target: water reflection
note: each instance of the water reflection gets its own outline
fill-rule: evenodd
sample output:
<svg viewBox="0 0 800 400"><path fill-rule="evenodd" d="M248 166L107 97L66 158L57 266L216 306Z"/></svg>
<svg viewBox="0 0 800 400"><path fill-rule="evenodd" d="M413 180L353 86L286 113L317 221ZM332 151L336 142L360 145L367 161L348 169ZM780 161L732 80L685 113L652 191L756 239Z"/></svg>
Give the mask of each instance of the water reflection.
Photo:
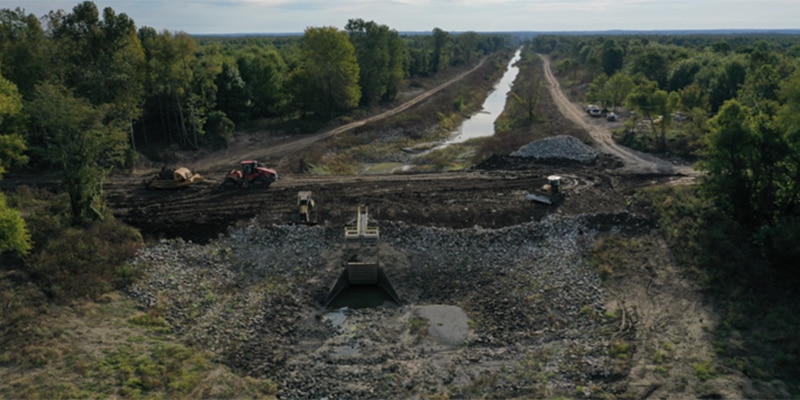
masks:
<svg viewBox="0 0 800 400"><path fill-rule="evenodd" d="M486 99L481 110L464 122L459 130L455 132L453 137L445 142L444 145L455 143L460 143L474 138L492 136L494 133L494 123L497 117L503 110L505 106L506 98L519 71L515 64L520 58L521 50L517 50L514 56L510 61L505 73L499 82L495 85L493 90Z"/></svg>

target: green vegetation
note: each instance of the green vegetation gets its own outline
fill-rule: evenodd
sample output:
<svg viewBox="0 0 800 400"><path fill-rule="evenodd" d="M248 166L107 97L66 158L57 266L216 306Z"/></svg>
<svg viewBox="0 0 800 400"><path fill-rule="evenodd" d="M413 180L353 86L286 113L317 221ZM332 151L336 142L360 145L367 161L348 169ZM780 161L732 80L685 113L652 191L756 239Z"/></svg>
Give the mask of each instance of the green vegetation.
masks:
<svg viewBox="0 0 800 400"><path fill-rule="evenodd" d="M274 398L278 387L270 380L238 376L214 361L215 355L173 342L164 327L155 320L148 320L136 312L132 303L114 296L107 297L102 304L88 303L68 308L53 309L44 302L41 293L34 287L15 284L16 276L5 274L0 277L0 300L9 305L0 316L0 321L5 345L0 352L0 364L20 369L20 374L7 374L0 382L0 391L9 398L99 398L118 397L147 399L158 398ZM51 308L52 313L45 313L43 308Z"/></svg>
<svg viewBox="0 0 800 400"><path fill-rule="evenodd" d="M409 322L409 333L414 339L416 343L419 343L423 338L427 337L430 323L428 319L419 317L412 317Z"/></svg>
<svg viewBox="0 0 800 400"><path fill-rule="evenodd" d="M643 190L636 195L639 201L658 218L658 225L678 261L702 283L721 318L720 324L713 331L718 362L707 360L696 362L693 366L699 379L707 379L727 368L734 369L757 379L780 379L788 384L789 393L800 393L800 388L797 384L800 371L793 362L800 354L800 342L796 334L800 321L800 314L795 297L796 278L795 271L781 264L773 264L761 247L761 243L720 209L696 187L669 187ZM670 353L670 347L665 344L664 351Z"/></svg>

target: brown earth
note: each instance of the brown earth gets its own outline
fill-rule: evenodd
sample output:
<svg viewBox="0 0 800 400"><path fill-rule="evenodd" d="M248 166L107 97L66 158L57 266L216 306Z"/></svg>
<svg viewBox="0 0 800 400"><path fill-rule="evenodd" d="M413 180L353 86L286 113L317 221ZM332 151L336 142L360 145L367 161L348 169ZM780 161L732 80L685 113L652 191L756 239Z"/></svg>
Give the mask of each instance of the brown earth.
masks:
<svg viewBox="0 0 800 400"><path fill-rule="evenodd" d="M444 173L347 176L313 176L291 171L301 169L292 164L302 159L302 154L317 143L341 133L396 114L429 99L442 89L477 70L481 63L383 113L327 131L299 138L286 138L269 143L257 136L243 136L227 149L209 154L191 163L191 168L200 172L206 177L221 176L240 159L258 159L279 167L280 179L265 190L220 191L214 184L194 186L181 191L147 191L141 185L141 180L155 171L141 171L137 174L111 177L104 187L106 198L117 216L148 234L170 237L179 236L197 241L214 238L232 224L258 216L263 221L273 223L289 223L295 210L296 193L301 190L312 190L319 206L319 221L332 224L341 224L351 217L352 209L359 204L369 204L373 215L382 220L402 221L414 224L458 228L477 226L492 228L508 226L539 219L552 211L563 214L614 213L624 211L625 196L631 194L634 188L683 179L690 168L677 169L667 162L636 153L612 142L609 127L602 121L590 118L563 95L546 58L542 58L550 96L543 96L543 108L550 110L550 126L576 125L588 131L600 150L606 153L593 165L568 164L550 165L522 162L515 158L496 156L469 171ZM565 201L558 207L531 204L523 198L525 193L546 183L546 177L553 174L564 176Z"/></svg>
<svg viewBox="0 0 800 400"><path fill-rule="evenodd" d="M297 191L312 190L317 201L319 223L340 226L351 219L356 205L369 204L371 216L382 221L396 221L414 225L460 228L474 227L499 228L540 220L548 214L622 214L625 208L625 198L641 187L671 182L683 182L694 173L688 168L673 168L669 163L636 153L613 143L606 121L594 120L564 97L546 59L543 66L550 90L541 100L562 113L548 118L583 127L592 136L598 149L607 153L594 165L547 165L521 162L499 155L469 171L447 173L352 176L313 176L280 170L280 179L269 188L223 191L213 185L199 185L176 191L147 191L140 182L153 171L126 176L113 176L105 185L105 195L115 215L153 237L177 237L202 242L215 238L233 225L256 218L260 224L285 224L292 220ZM622 373L616 379L622 393L631 398L708 397L737 397L752 396L746 381L735 377L720 377L708 382L697 378L697 364L713 357L713 351L709 331L714 327L714 314L704 303L697 287L680 272L663 240L654 230L636 237L642 248L630 252L627 265L634 266L607 284L608 310L620 310L618 336L631 344L631 353L621 364ZM252 158L265 160L296 159L300 153L322 140L381 118L383 114L319 134L268 144L253 138L240 138L238 144L222 152L211 154L191 166L206 176L220 175L239 159ZM525 192L545 184L547 176L556 173L564 177L565 200L558 207L531 203L524 199ZM412 102L429 100L441 86L415 97ZM407 103L387 113L401 112L412 105ZM452 83L473 69L445 83Z"/></svg>

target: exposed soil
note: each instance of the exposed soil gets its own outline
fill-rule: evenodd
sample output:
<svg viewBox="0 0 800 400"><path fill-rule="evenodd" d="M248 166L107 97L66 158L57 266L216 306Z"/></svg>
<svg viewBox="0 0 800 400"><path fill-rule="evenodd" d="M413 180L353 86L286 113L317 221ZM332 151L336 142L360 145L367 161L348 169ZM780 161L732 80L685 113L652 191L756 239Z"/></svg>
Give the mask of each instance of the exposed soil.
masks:
<svg viewBox="0 0 800 400"><path fill-rule="evenodd" d="M421 397L433 393L448 393L456 397L593 397L601 395L643 398L753 396L743 378L727 376L701 380L695 365L714 358L708 331L714 327L714 312L705 306L696 286L682 276L647 215L625 215L625 199L639 187L683 181L694 172L614 144L607 126L592 118L564 97L546 59L543 65L550 89L541 101L553 103L563 114L550 116L586 128L603 154L594 164L541 164L499 155L466 172L353 176L313 176L283 172L270 188L223 191L213 185L197 185L177 191L147 191L140 182L148 174L112 177L105 186L106 199L116 215L151 237L181 238L217 247L207 248L181 242L178 250L159 249L141 261L160 266L152 273L182 274L182 268L199 268L233 297L266 296L250 319L247 334L235 331L237 324L218 314L188 315L197 285L185 283L185 293L162 293L173 311L172 323L183 340L208 346L226 357L226 363L247 374L278 376L280 398L322 398ZM354 217L357 205L369 204L370 215L390 229L388 259L403 269L394 276L411 304L355 313L338 326L316 302L337 272L336 233ZM236 159L286 157L340 132L366 124L361 121L326 132L270 145L246 142L198 161L193 167L203 174L220 173ZM593 242L604 235L633 237L647 245L629 255L630 274L609 282L601 289L597 272L590 269ZM461 251L468 259L520 247L515 257L497 256L503 263L484 273L462 270L470 264L455 264L436 273L436 260L437 244L415 239L426 235L450 245L466 235L489 243ZM258 247L261 239L280 242L281 233L300 243L276 244L284 264L307 266L283 271L281 265L245 274L223 267L242 268L244 261L222 257L235 247L238 240L219 236L232 231L246 246ZM311 190L317 202L319 227L309 227L309 235L316 237L306 253L298 230L284 231L296 210L296 195L299 190ZM526 201L525 193L544 184L552 173L564 177L565 201L553 207ZM562 267L580 271L567 285L555 275L540 278L547 286L533 290L514 278L519 274L534 276L543 265ZM133 295L144 308L164 282L154 276L151 288L138 288ZM436 325L422 330L423 338L415 337L407 324L416 316ZM454 346L464 329L460 311L478 327L470 325L465 344ZM559 296L573 294L587 302L584 308ZM276 282L288 284L284 290L258 291ZM253 265L272 264L259 254L251 256ZM443 86L416 96L412 102L430 97ZM249 338L242 344L229 344L238 333ZM163 262L174 257L187 259L186 264ZM549 246L559 247L557 253L539 253ZM410 102L387 113L408 109ZM494 242L507 244L499 250L491 246Z"/></svg>

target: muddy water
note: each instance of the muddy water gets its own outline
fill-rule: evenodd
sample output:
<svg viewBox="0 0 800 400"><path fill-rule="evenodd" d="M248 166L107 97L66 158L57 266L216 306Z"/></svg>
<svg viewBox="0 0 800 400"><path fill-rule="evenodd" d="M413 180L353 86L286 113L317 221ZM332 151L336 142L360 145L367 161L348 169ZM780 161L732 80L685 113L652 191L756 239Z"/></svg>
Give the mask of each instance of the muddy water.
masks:
<svg viewBox="0 0 800 400"><path fill-rule="evenodd" d="M499 82L495 85L493 90L486 99L482 106L482 110L472 116L462 124L459 130L453 133L453 137L444 143L444 146L454 143L460 143L474 138L491 136L494 135L494 123L499 115L504 109L507 95L511 88L514 81L519 73L519 68L514 65L520 58L520 54L521 50L517 50L514 56L509 62L505 73Z"/></svg>

